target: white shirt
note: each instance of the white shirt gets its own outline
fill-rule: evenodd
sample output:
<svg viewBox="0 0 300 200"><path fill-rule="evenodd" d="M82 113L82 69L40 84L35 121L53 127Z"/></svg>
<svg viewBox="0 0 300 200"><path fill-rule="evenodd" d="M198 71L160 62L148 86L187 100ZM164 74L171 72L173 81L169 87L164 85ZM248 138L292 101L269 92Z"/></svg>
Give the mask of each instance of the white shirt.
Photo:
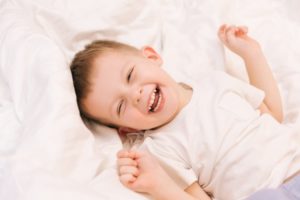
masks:
<svg viewBox="0 0 300 200"><path fill-rule="evenodd" d="M268 114L261 115L257 109L264 97L264 93L256 88L222 72L216 72L204 77L197 85L193 85L193 92L192 99L172 121L163 127L153 131L147 131L144 136L144 141L139 148L145 148L158 158L162 165L171 176L183 189L198 180L204 190L213 194L215 199L228 200L244 199L256 190L266 187L277 187L288 177L300 169L300 136L292 132L289 128L279 123Z"/></svg>

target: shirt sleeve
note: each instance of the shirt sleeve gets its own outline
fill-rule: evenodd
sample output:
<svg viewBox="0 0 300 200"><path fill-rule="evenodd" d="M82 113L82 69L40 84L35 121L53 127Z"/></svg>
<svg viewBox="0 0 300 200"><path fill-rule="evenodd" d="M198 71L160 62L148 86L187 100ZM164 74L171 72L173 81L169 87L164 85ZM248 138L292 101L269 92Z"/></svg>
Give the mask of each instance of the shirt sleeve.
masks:
<svg viewBox="0 0 300 200"><path fill-rule="evenodd" d="M247 100L250 105L255 109L257 109L261 104L262 103L265 96L265 95L264 91L261 90L248 83L230 75L224 72L219 72L217 76L216 75L217 81L222 81L223 86L227 86L232 89L232 91L237 93L241 96L246 100Z"/></svg>

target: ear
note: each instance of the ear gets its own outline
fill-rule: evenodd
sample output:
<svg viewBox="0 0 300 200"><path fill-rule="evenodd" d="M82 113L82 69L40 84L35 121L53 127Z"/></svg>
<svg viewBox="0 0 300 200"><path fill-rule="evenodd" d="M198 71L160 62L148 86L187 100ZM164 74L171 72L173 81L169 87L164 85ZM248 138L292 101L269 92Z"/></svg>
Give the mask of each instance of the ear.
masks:
<svg viewBox="0 0 300 200"><path fill-rule="evenodd" d="M153 61L159 65L160 67L163 63L163 61L159 54L151 47L149 46L144 46L141 50L143 56Z"/></svg>
<svg viewBox="0 0 300 200"><path fill-rule="evenodd" d="M118 133L121 135L125 135L129 133L135 133L140 132L138 130L126 127L119 127L118 129Z"/></svg>

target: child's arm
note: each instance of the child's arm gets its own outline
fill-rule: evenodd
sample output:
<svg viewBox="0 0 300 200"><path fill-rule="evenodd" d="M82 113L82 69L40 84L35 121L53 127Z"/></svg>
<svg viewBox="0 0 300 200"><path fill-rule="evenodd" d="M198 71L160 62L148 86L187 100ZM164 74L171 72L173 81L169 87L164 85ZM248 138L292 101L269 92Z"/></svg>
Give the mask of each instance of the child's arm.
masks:
<svg viewBox="0 0 300 200"><path fill-rule="evenodd" d="M243 27L229 26L224 25L220 27L218 35L221 41L232 51L238 55L244 60L249 78L250 84L264 91L265 93L265 99L260 107L261 113L270 113L277 121L282 122L283 118L283 112L281 99L277 83L269 66L260 46L257 41L256 41L247 35L247 27Z"/></svg>
<svg viewBox="0 0 300 200"><path fill-rule="evenodd" d="M175 184L175 183L166 173L152 156L146 152L142 152L121 150L118 154L118 164L119 178L123 185L134 191L138 192L147 193L151 195L156 200L208 200L212 200L201 188L198 183L195 182L184 191Z"/></svg>

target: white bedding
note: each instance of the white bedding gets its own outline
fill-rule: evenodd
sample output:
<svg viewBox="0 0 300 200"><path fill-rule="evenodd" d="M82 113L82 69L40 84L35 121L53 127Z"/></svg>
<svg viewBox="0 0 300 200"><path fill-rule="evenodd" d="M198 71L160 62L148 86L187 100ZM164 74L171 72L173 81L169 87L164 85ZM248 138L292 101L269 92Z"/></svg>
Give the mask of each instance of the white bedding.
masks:
<svg viewBox="0 0 300 200"><path fill-rule="evenodd" d="M243 78L245 77L241 61L228 51L224 53L216 35L217 28L222 22L249 25L250 33L259 40L276 75L281 89L285 110L285 124L298 125L300 109L300 13L300 2L296 0L262 0L258 4L251 0L218 0L214 1L200 0L156 0L117 0L113 1L97 0L74 1L70 0L0 0L0 199L18 200L67 199L123 199L138 200L149 199L145 196L129 191L120 184L115 169L115 153L123 147L114 130L99 126L88 129L81 121L77 107L68 64L73 55L87 43L94 39L109 38L129 43L139 47L146 44L152 45L163 55L165 68L176 78L183 81L190 79L196 80L203 71L214 69L224 69Z"/></svg>

